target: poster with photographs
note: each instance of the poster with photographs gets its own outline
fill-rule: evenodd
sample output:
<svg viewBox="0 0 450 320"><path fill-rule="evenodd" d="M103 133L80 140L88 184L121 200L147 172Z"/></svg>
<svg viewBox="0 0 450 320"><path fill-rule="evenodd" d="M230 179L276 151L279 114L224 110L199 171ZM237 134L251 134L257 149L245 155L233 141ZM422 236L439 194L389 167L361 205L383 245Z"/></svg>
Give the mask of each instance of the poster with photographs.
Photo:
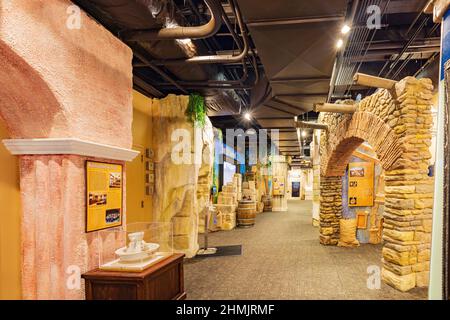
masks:
<svg viewBox="0 0 450 320"><path fill-rule="evenodd" d="M90 232L113 227L120 226L122 222L123 173L122 165L90 161L86 161L86 179L87 201L86 224L86 232Z"/></svg>
<svg viewBox="0 0 450 320"><path fill-rule="evenodd" d="M370 162L353 162L349 164L348 177L348 205L351 207L358 207L373 206L374 198L374 163Z"/></svg>
<svg viewBox="0 0 450 320"><path fill-rule="evenodd" d="M272 183L273 187L273 195L276 196L284 195L285 193L285 177L283 176L274 176L273 179Z"/></svg>

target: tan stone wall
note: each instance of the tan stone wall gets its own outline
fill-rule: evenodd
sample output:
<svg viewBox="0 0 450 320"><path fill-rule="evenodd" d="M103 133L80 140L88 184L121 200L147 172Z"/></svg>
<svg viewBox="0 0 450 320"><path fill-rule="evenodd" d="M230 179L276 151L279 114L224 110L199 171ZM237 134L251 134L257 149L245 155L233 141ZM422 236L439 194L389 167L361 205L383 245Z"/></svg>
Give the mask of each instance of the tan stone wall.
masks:
<svg viewBox="0 0 450 320"><path fill-rule="evenodd" d="M321 133L321 214L320 243L334 245L339 234L338 226L341 215L341 206L337 200L341 185L338 179L343 175L352 153L363 141L368 141L376 152L381 164L385 170L385 196L384 229L383 267L382 276L385 282L403 291L428 285L431 233L431 226L433 195L433 179L427 176L430 156L432 118L431 111L433 85L429 79L418 79L407 77L396 84L394 92L383 89L364 99L358 105L357 112L352 115L333 114L329 113L321 114L320 121L329 125L329 131Z"/></svg>

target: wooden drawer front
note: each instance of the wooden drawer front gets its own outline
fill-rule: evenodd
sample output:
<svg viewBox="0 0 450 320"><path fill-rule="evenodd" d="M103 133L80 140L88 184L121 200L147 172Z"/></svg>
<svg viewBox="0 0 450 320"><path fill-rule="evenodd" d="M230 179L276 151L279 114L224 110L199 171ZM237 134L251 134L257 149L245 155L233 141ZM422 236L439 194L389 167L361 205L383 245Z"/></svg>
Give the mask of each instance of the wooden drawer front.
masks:
<svg viewBox="0 0 450 320"><path fill-rule="evenodd" d="M108 282L110 283L96 282L91 282L92 290L92 298L95 300L136 300L138 296L138 286L134 284L114 283Z"/></svg>
<svg viewBox="0 0 450 320"><path fill-rule="evenodd" d="M145 284L146 290L146 298L150 300L169 300L179 296L182 293L181 280L182 282L180 268L182 268L181 264L176 264L171 266L165 271L154 276L147 280Z"/></svg>

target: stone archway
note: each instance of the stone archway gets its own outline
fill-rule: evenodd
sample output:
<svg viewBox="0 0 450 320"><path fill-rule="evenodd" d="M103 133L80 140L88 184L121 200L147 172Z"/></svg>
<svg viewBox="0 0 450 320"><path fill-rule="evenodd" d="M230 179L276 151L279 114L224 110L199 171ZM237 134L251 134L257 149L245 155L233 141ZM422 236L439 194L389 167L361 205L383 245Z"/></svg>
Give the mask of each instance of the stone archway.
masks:
<svg viewBox="0 0 450 320"><path fill-rule="evenodd" d="M342 177L352 154L363 141L367 141L374 149L385 172L385 198L384 227L382 256L383 268L382 272L383 280L398 289L403 291L428 285L433 195L433 179L428 176L428 162L431 157L430 153L432 118L431 114L432 84L429 79L417 79L409 77L397 83L392 91L383 89L364 99L358 104L357 111L351 115L329 113L321 114L321 122L329 125L328 132L322 132L320 141L321 171L320 242L325 245L336 245L339 237L339 221L342 211Z"/></svg>

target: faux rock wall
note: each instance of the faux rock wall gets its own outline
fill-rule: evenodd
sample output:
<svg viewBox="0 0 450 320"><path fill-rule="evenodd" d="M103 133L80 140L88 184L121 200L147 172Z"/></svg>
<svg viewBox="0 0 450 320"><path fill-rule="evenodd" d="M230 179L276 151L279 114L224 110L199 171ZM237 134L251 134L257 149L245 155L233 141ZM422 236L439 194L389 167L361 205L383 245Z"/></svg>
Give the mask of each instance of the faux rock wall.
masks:
<svg viewBox="0 0 450 320"><path fill-rule="evenodd" d="M381 164L385 170L385 179L384 246L382 251L383 261L382 277L384 281L396 288L403 291L428 285L430 252L433 193L433 179L428 176L428 163L431 156L430 152L432 119L431 106L433 85L429 79L418 79L407 77L396 84L394 91L380 90L360 102L356 113L352 115L321 114L321 122L329 124L329 131L321 133L321 181L321 204L321 243L334 245L339 234L337 226L341 215L340 205L330 210L332 199L331 195L337 193L338 183L353 152L363 141L368 141L376 152Z"/></svg>
<svg viewBox="0 0 450 320"><path fill-rule="evenodd" d="M155 155L155 192L153 200L153 212L156 221L173 223L173 242L174 250L185 253L188 258L195 255L199 247L198 242L198 233L199 213L203 211L207 205L206 193L210 190L206 185L212 183L212 174L214 141L213 129L209 119L203 129L198 129L196 134L194 125L189 122L185 114L189 99L189 96L180 96L170 95L163 99L154 99L152 104L153 140L153 148ZM172 142L172 135L175 130L182 130L189 135L190 142L190 160L185 163L175 163L172 159L172 151L174 146L181 142L181 138ZM195 156L196 149L200 157Z"/></svg>

